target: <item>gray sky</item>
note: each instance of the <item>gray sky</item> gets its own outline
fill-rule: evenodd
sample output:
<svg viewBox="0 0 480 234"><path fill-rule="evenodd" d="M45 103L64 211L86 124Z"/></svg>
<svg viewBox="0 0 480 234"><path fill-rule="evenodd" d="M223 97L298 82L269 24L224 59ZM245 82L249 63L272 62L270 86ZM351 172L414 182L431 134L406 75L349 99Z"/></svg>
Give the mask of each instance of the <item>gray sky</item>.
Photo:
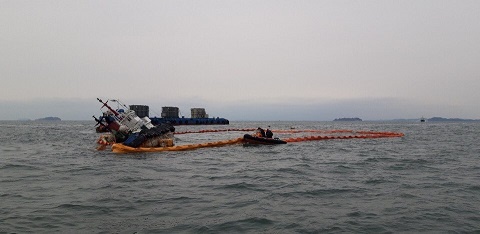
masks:
<svg viewBox="0 0 480 234"><path fill-rule="evenodd" d="M38 118L48 116L57 116L63 119L86 119L99 114L99 104L95 98L117 98L129 104L145 104L160 114L162 106L178 106L187 117L190 107L204 107L211 116L227 117L233 120L329 120L340 117L358 117L366 119L413 118L438 116L447 117L480 118L480 13L480 0L446 1L439 0L365 1L340 1L225 0L99 1L0 0L0 119Z"/></svg>

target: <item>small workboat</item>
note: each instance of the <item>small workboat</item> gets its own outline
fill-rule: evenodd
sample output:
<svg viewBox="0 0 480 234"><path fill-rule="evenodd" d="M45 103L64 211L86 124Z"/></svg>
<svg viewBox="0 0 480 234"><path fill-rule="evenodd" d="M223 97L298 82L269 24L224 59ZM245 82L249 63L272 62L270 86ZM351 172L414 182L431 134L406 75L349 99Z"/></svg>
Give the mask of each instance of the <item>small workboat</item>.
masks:
<svg viewBox="0 0 480 234"><path fill-rule="evenodd" d="M253 136L249 134L245 134L243 138L244 142L247 144L259 144L268 145L281 144L285 144L288 142L279 139L277 138L271 138L259 137Z"/></svg>

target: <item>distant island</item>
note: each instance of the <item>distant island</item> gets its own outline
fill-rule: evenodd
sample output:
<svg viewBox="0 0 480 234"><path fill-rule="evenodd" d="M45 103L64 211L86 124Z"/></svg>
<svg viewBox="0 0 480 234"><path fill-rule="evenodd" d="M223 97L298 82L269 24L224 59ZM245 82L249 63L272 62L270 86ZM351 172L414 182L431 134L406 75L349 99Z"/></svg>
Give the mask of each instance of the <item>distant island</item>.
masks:
<svg viewBox="0 0 480 234"><path fill-rule="evenodd" d="M332 121L362 121L362 119L356 117L354 118L337 118Z"/></svg>
<svg viewBox="0 0 480 234"><path fill-rule="evenodd" d="M46 118L41 118L34 120L37 121L60 121L62 120L58 117L44 117Z"/></svg>

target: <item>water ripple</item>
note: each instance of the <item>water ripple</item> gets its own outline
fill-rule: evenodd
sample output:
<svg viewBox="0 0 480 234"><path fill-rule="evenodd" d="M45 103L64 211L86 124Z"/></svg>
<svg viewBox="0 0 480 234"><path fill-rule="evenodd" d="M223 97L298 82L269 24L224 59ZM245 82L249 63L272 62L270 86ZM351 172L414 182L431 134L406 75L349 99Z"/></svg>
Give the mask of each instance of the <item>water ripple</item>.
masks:
<svg viewBox="0 0 480 234"><path fill-rule="evenodd" d="M424 233L474 233L480 231L480 187L477 182L480 177L480 149L478 145L480 124L435 124L367 122L357 123L307 122L232 122L230 128L243 128L268 125L276 128L343 129L389 131L405 132L405 137L396 139L359 139L301 142L278 146L245 147L236 145L190 151L117 155L109 151L96 151L94 142L99 137L94 131L92 121L82 122L40 123L35 121L23 123L0 121L1 154L0 167L0 232L5 233ZM237 137L235 132L224 133L178 135L178 144ZM179 130L203 130L206 126L179 126ZM226 126L208 126L221 129Z"/></svg>

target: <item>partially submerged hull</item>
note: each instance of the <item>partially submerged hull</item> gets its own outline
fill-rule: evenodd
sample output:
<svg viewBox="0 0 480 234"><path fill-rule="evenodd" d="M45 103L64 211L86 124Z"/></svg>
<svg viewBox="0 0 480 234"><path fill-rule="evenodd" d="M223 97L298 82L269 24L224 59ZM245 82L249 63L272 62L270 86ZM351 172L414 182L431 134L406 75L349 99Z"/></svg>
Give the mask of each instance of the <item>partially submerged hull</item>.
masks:
<svg viewBox="0 0 480 234"><path fill-rule="evenodd" d="M109 145L115 143L122 143L127 146L134 148L143 147L170 147L174 145L173 140L173 134L175 129L171 124L165 123L160 123L157 125L153 125L151 120L147 116L140 118L134 110L117 108L116 110L108 105L108 100L105 102L97 97L98 101L103 104L102 108L105 107L109 110L103 112L103 114L98 120L94 115L93 117L96 121L98 126L96 130L98 132L111 132L111 135L102 135L98 141L99 145ZM126 105L117 100L111 100L116 102L120 106L127 107ZM103 146L98 149L104 148Z"/></svg>
<svg viewBox="0 0 480 234"><path fill-rule="evenodd" d="M279 138L274 138L256 137L249 134L245 134L243 139L245 143L250 144L257 144L270 145L281 144L285 144L288 142L278 139Z"/></svg>

